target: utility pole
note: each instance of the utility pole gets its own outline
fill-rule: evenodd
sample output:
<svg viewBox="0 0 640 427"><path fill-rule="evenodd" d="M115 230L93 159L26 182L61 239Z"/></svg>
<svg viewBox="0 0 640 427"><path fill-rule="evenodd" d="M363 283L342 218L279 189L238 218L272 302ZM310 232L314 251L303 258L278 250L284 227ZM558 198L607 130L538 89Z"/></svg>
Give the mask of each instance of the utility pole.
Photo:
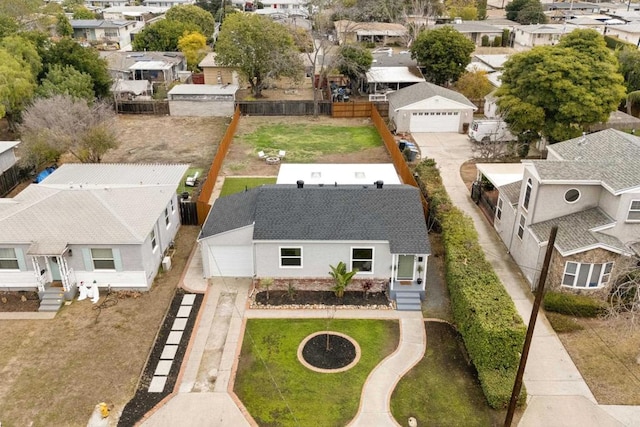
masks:
<svg viewBox="0 0 640 427"><path fill-rule="evenodd" d="M549 266L558 228L556 225L551 230L546 252L532 310L529 322L526 336L520 361L512 392L504 425L504 427L510 427L512 422L518 397L521 390L523 376L528 356L539 309L544 293L544 289Z"/></svg>

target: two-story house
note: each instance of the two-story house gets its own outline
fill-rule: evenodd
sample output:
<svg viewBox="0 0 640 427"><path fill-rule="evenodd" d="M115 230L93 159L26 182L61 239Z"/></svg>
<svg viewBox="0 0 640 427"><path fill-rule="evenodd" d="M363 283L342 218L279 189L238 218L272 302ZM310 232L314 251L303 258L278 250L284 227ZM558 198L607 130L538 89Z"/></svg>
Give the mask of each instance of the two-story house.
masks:
<svg viewBox="0 0 640 427"><path fill-rule="evenodd" d="M131 44L131 33L135 30L143 27L144 23L137 21L103 20L91 19L93 20L71 20L70 22L74 32L72 37L77 40L87 42L91 44L102 44L106 46L114 46L121 49Z"/></svg>
<svg viewBox="0 0 640 427"><path fill-rule="evenodd" d="M524 161L523 179L497 188L499 193L493 225L533 289L537 286L551 228L558 225L558 231L546 285L549 289L576 290L588 290L604 296L617 272L635 255L640 254L640 138L614 129L609 129L548 146L548 159Z"/></svg>

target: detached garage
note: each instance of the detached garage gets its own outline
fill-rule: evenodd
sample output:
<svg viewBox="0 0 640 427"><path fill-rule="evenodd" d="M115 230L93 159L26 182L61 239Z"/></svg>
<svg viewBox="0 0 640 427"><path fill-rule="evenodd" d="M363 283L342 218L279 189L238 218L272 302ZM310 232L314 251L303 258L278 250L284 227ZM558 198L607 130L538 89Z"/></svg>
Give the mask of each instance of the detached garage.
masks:
<svg viewBox="0 0 640 427"><path fill-rule="evenodd" d="M473 114L478 108L462 94L427 82L423 82L399 90L388 95L389 105L389 115L392 122L395 126L397 132L430 133L463 132L464 124L469 124L473 119Z"/></svg>

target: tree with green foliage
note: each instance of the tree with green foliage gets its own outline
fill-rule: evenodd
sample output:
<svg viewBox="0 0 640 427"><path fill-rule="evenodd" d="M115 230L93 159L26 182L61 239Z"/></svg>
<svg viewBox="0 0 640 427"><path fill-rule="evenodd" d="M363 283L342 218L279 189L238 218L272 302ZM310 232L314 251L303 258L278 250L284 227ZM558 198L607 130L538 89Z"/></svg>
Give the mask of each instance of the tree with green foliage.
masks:
<svg viewBox="0 0 640 427"><path fill-rule="evenodd" d="M547 17L542 13L543 9L540 0L513 0L505 6L506 18L524 25L529 24L543 24L548 21Z"/></svg>
<svg viewBox="0 0 640 427"><path fill-rule="evenodd" d="M71 66L67 65L54 64L46 74L36 92L38 96L48 98L57 95L68 95L75 99L84 99L90 103L94 101L93 82L91 76L86 73L80 72Z"/></svg>
<svg viewBox="0 0 640 427"><path fill-rule="evenodd" d="M618 64L614 55L606 46L603 37L594 30L584 30L578 29L567 35L555 46L537 47L529 51L513 55L505 64L502 79L502 85L496 93L499 112L507 123L514 134L533 133L545 138L552 143L576 137L595 123L607 121L611 112L616 110L625 95L624 79L618 71Z"/></svg>
<svg viewBox="0 0 640 427"><path fill-rule="evenodd" d="M456 82L459 77L464 73L466 66L471 62L471 54L475 48L474 43L449 25L437 29L422 31L411 48L411 55L425 71L426 79L438 85L445 85Z"/></svg>
<svg viewBox="0 0 640 427"><path fill-rule="evenodd" d="M342 298L347 287L351 282L354 276L357 274L358 270L356 269L348 272L346 268L346 264L341 261L335 266L330 266L331 270L329 273L334 281L334 285L332 289L338 298Z"/></svg>
<svg viewBox="0 0 640 427"><path fill-rule="evenodd" d="M17 22L21 22L22 19L30 15L34 14L43 3L43 0L2 0L0 3L0 16L4 16L16 19Z"/></svg>
<svg viewBox="0 0 640 427"><path fill-rule="evenodd" d="M199 32L197 25L190 23L186 23L164 19L147 26L137 34L132 43L133 50L138 51L178 51L178 40L186 33Z"/></svg>
<svg viewBox="0 0 640 427"><path fill-rule="evenodd" d="M359 81L365 77L367 71L370 69L373 62L373 57L371 51L360 45L352 44L341 45L337 53L336 65L340 73L348 77L349 79L352 90L357 89Z"/></svg>
<svg viewBox="0 0 640 427"><path fill-rule="evenodd" d="M474 70L462 74L455 84L455 89L466 97L472 100L478 100L482 99L493 90L493 86L488 79L486 71Z"/></svg>
<svg viewBox="0 0 640 427"><path fill-rule="evenodd" d="M18 32L19 28L18 22L14 18L4 15L0 15L0 39Z"/></svg>
<svg viewBox="0 0 640 427"><path fill-rule="evenodd" d="M284 77L300 79L303 71L303 66L288 28L274 21L270 18L255 14L238 13L227 16L221 30L216 44L217 60L221 65L237 68L238 72L249 82L254 96L258 97L262 96L262 89L267 81Z"/></svg>
<svg viewBox="0 0 640 427"><path fill-rule="evenodd" d="M68 18L67 18L65 14L61 13L56 16L57 20L56 27L56 32L59 36L64 37L71 37L73 34L73 29Z"/></svg>
<svg viewBox="0 0 640 427"><path fill-rule="evenodd" d="M115 113L110 103L98 102L89 105L85 99L78 99L65 95L55 95L49 98L39 98L24 111L22 123L19 128L23 143L21 148L24 155L23 164L36 168L40 166L39 162L44 158L48 161L54 161L63 154L68 152L81 162L90 163L99 163L107 150L118 147L118 142L113 124Z"/></svg>
<svg viewBox="0 0 640 427"><path fill-rule="evenodd" d="M189 70L195 72L199 71L198 66L201 60L205 57L208 50L207 48L205 36L198 32L192 32L190 33L186 33L178 40L178 48L185 56L187 60L187 66Z"/></svg>
<svg viewBox="0 0 640 427"><path fill-rule="evenodd" d="M616 54L619 64L619 70L624 78L627 91L627 96L625 102L628 114L633 114L633 108L640 104L640 52L636 48L628 47L620 49L616 50Z"/></svg>
<svg viewBox="0 0 640 427"><path fill-rule="evenodd" d="M96 19L96 14L87 8L83 6L77 6L73 8L73 19L76 20L91 20Z"/></svg>
<svg viewBox="0 0 640 427"><path fill-rule="evenodd" d="M7 116L11 123L15 123L20 113L26 104L30 101L34 94L36 87L36 80L30 68L28 63L16 57L9 51L4 48L0 48L0 118Z"/></svg>
<svg viewBox="0 0 640 427"><path fill-rule="evenodd" d="M208 11L195 5L179 5L170 8L165 15L166 20L180 22L187 24L195 24L199 30L205 37L209 38L213 35L215 27L214 16Z"/></svg>
<svg viewBox="0 0 640 427"><path fill-rule="evenodd" d="M42 78L55 64L64 65L69 65L78 71L90 75L92 79L94 95L98 98L104 98L110 95L112 80L108 72L106 60L102 59L97 51L93 48L81 46L73 40L68 38L64 38L48 47L43 53L44 73L40 73Z"/></svg>
<svg viewBox="0 0 640 427"><path fill-rule="evenodd" d="M42 60L34 44L30 41L18 35L12 35L4 38L0 41L0 48L5 50L11 53L13 57L19 60L27 66L35 81L43 67Z"/></svg>

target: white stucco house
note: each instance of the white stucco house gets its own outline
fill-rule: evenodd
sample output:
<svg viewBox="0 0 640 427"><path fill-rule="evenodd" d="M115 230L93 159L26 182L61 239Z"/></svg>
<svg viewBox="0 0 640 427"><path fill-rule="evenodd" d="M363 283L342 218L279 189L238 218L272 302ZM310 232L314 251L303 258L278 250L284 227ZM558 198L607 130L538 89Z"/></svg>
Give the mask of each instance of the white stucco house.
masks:
<svg viewBox="0 0 640 427"><path fill-rule="evenodd" d="M513 40L516 48L521 47L529 48L537 46L544 46L557 44L560 38L574 30L580 28L586 28L579 25L551 24L533 24L531 25L520 25L513 28L514 37Z"/></svg>
<svg viewBox="0 0 640 427"><path fill-rule="evenodd" d="M473 121L473 114L478 108L461 93L427 82L422 82L388 94L389 108L389 118L395 126L397 132L463 132L464 127Z"/></svg>
<svg viewBox="0 0 640 427"><path fill-rule="evenodd" d="M28 290L44 292L52 286L59 286L71 299L79 282L94 283L101 287L147 291L150 287L167 250L171 246L180 224L180 218L176 190L187 169L185 165L73 164L64 164L39 184L32 184L13 198L0 199L0 290Z"/></svg>
<svg viewBox="0 0 640 427"><path fill-rule="evenodd" d="M533 288L537 287L550 231L553 226L559 227L547 280L547 288L571 291L585 291L607 295L611 279L621 266L628 262L631 256L640 254L640 138L614 129L609 129L548 146L548 158L544 160L528 160L523 162L522 179L497 187L498 197L493 225L512 256Z"/></svg>
<svg viewBox="0 0 640 427"><path fill-rule="evenodd" d="M217 199L204 224L199 239L205 276L272 278L329 278L330 265L344 262L349 270L357 269L356 279L387 280L392 298L402 282L402 291L413 291L424 299L427 260L430 250L425 219L418 189L407 185L388 185L380 181L366 185L319 184L309 185L300 180L296 185L283 184L267 185Z"/></svg>
<svg viewBox="0 0 640 427"><path fill-rule="evenodd" d="M94 19L90 20L69 20L73 30L73 38L80 41L84 41L90 43L101 43L107 45L117 45L118 49L123 49L131 45L131 33L134 31L143 27L145 24L139 21L117 20L103 20Z"/></svg>

